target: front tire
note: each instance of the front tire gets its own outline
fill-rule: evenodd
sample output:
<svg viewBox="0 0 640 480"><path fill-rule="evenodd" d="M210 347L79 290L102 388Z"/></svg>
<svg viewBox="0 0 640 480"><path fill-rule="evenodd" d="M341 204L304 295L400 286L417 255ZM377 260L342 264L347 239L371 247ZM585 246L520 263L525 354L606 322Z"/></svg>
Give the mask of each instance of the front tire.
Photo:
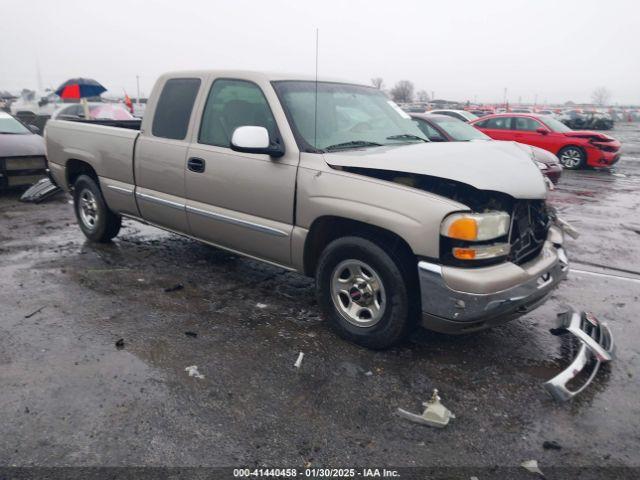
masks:
<svg viewBox="0 0 640 480"><path fill-rule="evenodd" d="M74 208L77 220L80 227L85 236L92 242L107 243L118 234L121 227L121 217L110 210L107 206L97 182L92 177L85 175L80 175L74 184Z"/></svg>
<svg viewBox="0 0 640 480"><path fill-rule="evenodd" d="M331 328L341 337L362 346L373 349L384 349L396 345L406 337L414 324L416 301L412 294L411 277L401 255L394 255L393 251L387 251L371 241L360 237L344 237L333 241L324 250L319 260L316 275L316 288L319 305Z"/></svg>
<svg viewBox="0 0 640 480"><path fill-rule="evenodd" d="M572 170L576 170L584 167L586 163L586 156L584 151L580 148L576 146L570 145L563 148L559 151L558 156L559 160L563 167Z"/></svg>

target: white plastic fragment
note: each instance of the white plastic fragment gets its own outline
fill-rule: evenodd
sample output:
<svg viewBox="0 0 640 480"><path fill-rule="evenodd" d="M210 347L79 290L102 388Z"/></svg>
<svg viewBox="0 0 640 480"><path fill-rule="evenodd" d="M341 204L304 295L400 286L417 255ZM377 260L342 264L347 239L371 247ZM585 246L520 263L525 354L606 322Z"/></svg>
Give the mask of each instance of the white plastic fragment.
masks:
<svg viewBox="0 0 640 480"><path fill-rule="evenodd" d="M294 367L296 368L300 368L304 355L304 353L303 352L299 352L299 354L296 361L295 360Z"/></svg>
<svg viewBox="0 0 640 480"><path fill-rule="evenodd" d="M441 399L438 394L438 390L434 389L431 399L428 401L423 403L423 406L426 407L422 415L418 415L399 408L398 409L399 415L408 420L425 425L438 428L443 428L448 424L450 419L455 418L455 415L440 402Z"/></svg>
<svg viewBox="0 0 640 480"><path fill-rule="evenodd" d="M198 379L204 379L205 377L200 372L199 374L198 368L196 365L192 365L185 368L185 371L187 371L190 377L194 377Z"/></svg>
<svg viewBox="0 0 640 480"><path fill-rule="evenodd" d="M521 467L525 468L527 470L533 473L539 474L540 476L544 477L544 475L542 472L539 468L538 463L536 460L529 460L521 463Z"/></svg>
<svg viewBox="0 0 640 480"><path fill-rule="evenodd" d="M263 309L267 307L269 305L262 303L257 303L256 306L256 308L261 309Z"/></svg>

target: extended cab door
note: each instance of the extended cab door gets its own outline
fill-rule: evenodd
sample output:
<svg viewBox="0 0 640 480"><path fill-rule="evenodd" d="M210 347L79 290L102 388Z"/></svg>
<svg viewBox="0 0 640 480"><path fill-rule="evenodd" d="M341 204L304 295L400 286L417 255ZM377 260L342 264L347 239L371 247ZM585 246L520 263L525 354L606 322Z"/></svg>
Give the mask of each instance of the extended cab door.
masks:
<svg viewBox="0 0 640 480"><path fill-rule="evenodd" d="M142 218L152 223L183 233L189 233L186 211L185 176L185 167L189 141L189 133L193 128L192 114L203 79L195 77L175 78L160 77L148 104L155 106L146 111L141 133L136 144L134 158L134 168L136 187L136 200Z"/></svg>
<svg viewBox="0 0 640 480"><path fill-rule="evenodd" d="M186 176L187 215L192 235L221 246L282 265L289 266L291 262L290 243L294 220L295 182L299 157L296 148L286 148L284 156L276 159L264 154L239 153L230 149L230 140L236 128L242 126L261 126L266 128L271 139L285 144L280 130L289 127L270 84L265 81L260 85L248 80L225 78L211 78L209 82L207 95L198 113L199 123L188 152ZM281 124L276 121L275 108Z"/></svg>

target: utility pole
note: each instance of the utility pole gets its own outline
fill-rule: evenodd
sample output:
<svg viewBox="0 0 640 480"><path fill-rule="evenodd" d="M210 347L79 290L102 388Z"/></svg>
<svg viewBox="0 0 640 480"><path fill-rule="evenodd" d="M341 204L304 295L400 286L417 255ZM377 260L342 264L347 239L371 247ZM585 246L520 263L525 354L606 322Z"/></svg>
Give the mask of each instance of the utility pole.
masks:
<svg viewBox="0 0 640 480"><path fill-rule="evenodd" d="M503 103L505 108L506 108L507 102L507 87L504 88L504 92Z"/></svg>
<svg viewBox="0 0 640 480"><path fill-rule="evenodd" d="M137 93L136 104L139 105L140 105L140 90L139 81L139 77L140 76L136 75L137 89Z"/></svg>

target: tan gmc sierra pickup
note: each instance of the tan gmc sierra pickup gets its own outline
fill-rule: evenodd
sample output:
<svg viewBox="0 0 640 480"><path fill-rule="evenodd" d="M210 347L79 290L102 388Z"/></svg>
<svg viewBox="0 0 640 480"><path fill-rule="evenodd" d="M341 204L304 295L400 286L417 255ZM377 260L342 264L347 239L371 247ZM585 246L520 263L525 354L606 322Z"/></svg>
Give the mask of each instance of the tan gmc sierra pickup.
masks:
<svg viewBox="0 0 640 480"><path fill-rule="evenodd" d="M536 163L512 142L428 142L414 122L379 90L357 84L242 71L191 71L163 74L156 83L141 122L49 121L45 133L49 167L56 182L72 193L79 226L90 241L105 242L116 236L124 216L316 278L318 302L331 327L342 337L371 348L385 348L398 343L416 324L445 333L466 333L490 327L525 314L543 302L569 271L560 220L546 203L547 188Z"/></svg>

